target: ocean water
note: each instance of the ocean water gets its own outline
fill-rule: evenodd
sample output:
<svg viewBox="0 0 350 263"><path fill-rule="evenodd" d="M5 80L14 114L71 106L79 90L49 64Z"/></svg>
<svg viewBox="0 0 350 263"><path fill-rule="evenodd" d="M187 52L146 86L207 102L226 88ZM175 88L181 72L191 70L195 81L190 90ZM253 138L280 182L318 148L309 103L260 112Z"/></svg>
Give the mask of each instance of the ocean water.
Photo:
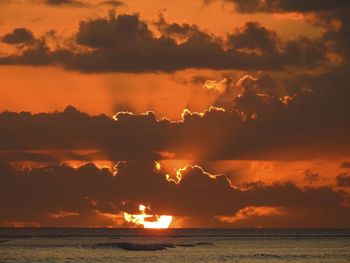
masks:
<svg viewBox="0 0 350 263"><path fill-rule="evenodd" d="M26 228L21 229L3 228L0 231L0 262L144 262L272 262L334 262L338 263L350 262L350 230L304 229L168 229L164 230L144 229L81 229L39 228L34 229Z"/></svg>

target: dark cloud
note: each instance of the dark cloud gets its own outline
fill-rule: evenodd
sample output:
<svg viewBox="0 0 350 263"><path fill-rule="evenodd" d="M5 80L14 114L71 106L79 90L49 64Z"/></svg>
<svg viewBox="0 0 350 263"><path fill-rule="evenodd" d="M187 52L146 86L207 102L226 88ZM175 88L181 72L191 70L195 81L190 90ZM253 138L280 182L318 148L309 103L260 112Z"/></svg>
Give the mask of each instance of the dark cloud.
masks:
<svg viewBox="0 0 350 263"><path fill-rule="evenodd" d="M278 47L276 46L280 43L276 32L269 31L258 23L256 22L247 22L243 28L238 29L236 33L228 36L228 44L233 46L238 49L250 49L254 50L257 49L261 52L276 52Z"/></svg>
<svg viewBox="0 0 350 263"><path fill-rule="evenodd" d="M348 67L346 68L349 69L350 57L350 48L349 50L350 42L350 8L339 11L331 13L325 15L321 14L318 16L316 21L320 23L324 23L328 26L332 20L338 21L341 25L339 29L326 31L323 38L324 42L330 44L329 51L338 55L344 67Z"/></svg>
<svg viewBox="0 0 350 263"><path fill-rule="evenodd" d="M19 147L24 149L37 148L55 148L60 145L64 148L85 148L83 144L92 146L96 143L96 139L100 137L98 127L105 129L111 124L112 120L104 116L96 117L92 117L78 111L72 107L67 107L65 111L61 113L43 114L32 115L30 112L23 112L16 114L8 112L2 112L1 119L3 123L8 125L8 130L2 134L4 148L10 149ZM31 134L34 135L31 140L27 140L28 137L18 142L12 141L5 142L6 138L9 138L23 132L19 131L15 131L15 122L19 122L28 128L27 135ZM89 138L85 138L73 145L74 138L79 139L81 131L80 125L90 130L93 135ZM71 127L65 132L53 135L64 126ZM57 139L57 144L51 144Z"/></svg>
<svg viewBox="0 0 350 263"><path fill-rule="evenodd" d="M340 167L343 168L350 168L350 162L343 162Z"/></svg>
<svg viewBox="0 0 350 263"><path fill-rule="evenodd" d="M87 4L81 1L75 0L47 0L43 1L48 5L55 6L63 6L80 7L86 7L87 5Z"/></svg>
<svg viewBox="0 0 350 263"><path fill-rule="evenodd" d="M25 28L17 28L12 31L12 32L7 34L2 37L2 41L5 43L10 44L18 44L29 43L35 40L35 38L32 32L29 30Z"/></svg>
<svg viewBox="0 0 350 263"><path fill-rule="evenodd" d="M45 40L41 39L31 43L29 47L22 50L20 54L21 55L12 55L2 58L0 58L0 60L4 64L30 65L35 66L39 66L48 65L52 63L53 63L53 59L49 49L46 44Z"/></svg>
<svg viewBox="0 0 350 263"><path fill-rule="evenodd" d="M163 36L176 39L185 40L189 37L195 34L200 34L201 32L199 28L195 25L193 25L186 23L180 24L175 22L170 24L166 21L162 12L160 12L159 15L159 20L154 23L157 27Z"/></svg>
<svg viewBox="0 0 350 263"><path fill-rule="evenodd" d="M191 84L195 85L199 85L201 86L209 79L211 78L205 75L195 75L193 76L192 76L190 81L191 83Z"/></svg>
<svg viewBox="0 0 350 263"><path fill-rule="evenodd" d="M284 61L288 61L288 65L301 66L308 68L316 68L328 62L326 58L327 54L327 50L322 40L313 40L303 37L295 40L288 41L285 46L285 51L283 59Z"/></svg>
<svg viewBox="0 0 350 263"><path fill-rule="evenodd" d="M343 173L341 174L340 174L336 177L337 183L338 186L343 187L350 187L350 174L348 173Z"/></svg>
<svg viewBox="0 0 350 263"><path fill-rule="evenodd" d="M18 164L29 162L33 162L41 164L58 163L68 161L73 161L106 160L106 151L91 151L93 152L83 154L78 151L64 151L54 150L52 151L44 151L43 153L39 152L27 151L5 151L0 153L0 161L9 162ZM156 154L154 157L157 158Z"/></svg>
<svg viewBox="0 0 350 263"><path fill-rule="evenodd" d="M99 169L93 165L89 164L81 167L79 169L75 169L66 165L58 165L36 168L17 170L6 164L1 164L1 193L3 199L0 203L0 211L2 220L16 220L31 221L40 219L44 221L48 221L48 213L54 213L58 210L71 211L77 211L80 213L85 214L89 212L90 205L87 195L88 193L92 199L97 190L93 190L93 185L99 186L106 183L103 178L113 178L107 169ZM31 208L25 204L30 204ZM19 194L14 194L14 191Z"/></svg>
<svg viewBox="0 0 350 263"><path fill-rule="evenodd" d="M154 114L150 112L144 115L131 115L127 113L117 113L118 122L104 115L93 117L79 111L72 107L67 107L64 112L60 112L45 114L37 114L33 115L28 112L17 113L3 112L0 117L0 122L8 127L6 130L2 130L0 137L1 145L2 150L28 150L39 149L43 150L64 149L62 150L95 149L102 151L89 155L85 157L97 157L103 155L113 160L143 158L156 158L160 156L154 153L160 151L165 144L165 138L169 135L170 121L157 121ZM17 125L22 126L22 130L16 130ZM18 141L12 139L18 136Z"/></svg>
<svg viewBox="0 0 350 263"><path fill-rule="evenodd" d="M0 57L0 64L7 64L30 65L37 66L48 65L54 62L53 54L51 53L50 49L47 45L47 38L55 39L55 31L52 30L47 32L42 36L38 38L34 37L33 33L29 30L24 28L18 28L7 34L2 38L2 41L11 44L18 44L18 54L9 55Z"/></svg>
<svg viewBox="0 0 350 263"><path fill-rule="evenodd" d="M140 19L138 15L116 15L112 11L108 17L82 21L75 37L76 44L90 49L85 51L60 48L51 50L43 37L23 47L20 54L0 58L1 64L58 65L68 69L88 72L123 71L137 72L150 71L170 71L187 68L204 68L221 69L225 68L256 69L266 68L277 69L288 68L288 74L283 74L283 84L268 75L251 76L247 75L236 81L227 75L219 83L223 88L213 105L226 109L211 108L202 115L185 110L182 121L157 120L154 113L135 115L125 112L118 113L117 120L104 116L90 116L70 107L61 113L39 114L5 112L0 114L0 144L2 150L15 151L38 149L61 149L66 150L93 149L97 151L89 157L99 159L103 156L112 160L147 159L163 158L159 153L164 151L174 153L176 159L191 156L199 159L290 158L303 158L316 157L330 153L349 153L350 114L348 107L350 101L346 39L348 24L344 23L339 31L328 31L319 39L300 38L282 42L274 31L268 30L256 22L250 22L228 35L227 40L221 39L188 24L167 23L162 15L156 24L162 35L157 38L149 28L148 24ZM345 62L339 65L325 66L330 51L343 52ZM317 69L317 73L293 73L291 66L301 71L305 69ZM199 83L204 81L203 76L193 81ZM183 39L179 44L177 38Z"/></svg>
<svg viewBox="0 0 350 263"><path fill-rule="evenodd" d="M109 19L102 19L90 21L80 25L80 29L77 35L77 39L78 43L92 47L99 47L93 52L77 55L71 64L66 65L66 67L83 71L129 71L133 72L146 71L172 71L187 68L195 68L199 67L218 68L231 64L230 60L234 59L234 54L226 53L222 48L221 43L210 36L202 32L196 34L189 37L185 43L178 44L172 39L164 36L160 38L156 38L148 28L147 24L139 19L138 15L120 15L116 18L112 14Z"/></svg>
<svg viewBox="0 0 350 263"><path fill-rule="evenodd" d="M147 24L141 21L137 15L120 15L116 17L112 13L109 20L104 19L100 19L83 22L80 23L79 30L76 37L77 39L77 43L80 44L95 48L106 48L121 47L127 48L129 44L133 43L136 45L148 40L152 39L152 32L148 28Z"/></svg>
<svg viewBox="0 0 350 263"><path fill-rule="evenodd" d="M343 212L342 202L344 198L344 194L326 187L316 188L300 188L290 182L256 186L244 191L231 187L227 178L223 175L214 176L207 173L197 166L188 166L180 171L182 178L178 184L167 181L165 173L156 169L153 161L147 162L119 162L116 168L117 174L113 175L108 169L99 168L92 164L87 164L75 169L66 165L57 165L27 169L15 169L9 165L2 163L0 167L0 190L0 210L2 221L32 221L37 222L41 225L54 225L69 224L69 218L87 216L92 217L93 211L100 213L117 214L122 211L135 212L138 204L151 204L154 213L207 218L220 215L230 215L248 206L258 206L281 207L293 209L314 209L323 214L328 209L336 210L336 215ZM334 224L333 220L343 225L342 219L329 215L327 220L328 224ZM321 197L323 201L321 207L319 202ZM55 215L54 220L49 216ZM94 224L93 220L90 225Z"/></svg>
<svg viewBox="0 0 350 263"><path fill-rule="evenodd" d="M101 1L100 4L103 5L109 5L115 7L125 6L126 5L123 1L115 0L109 0L105 1Z"/></svg>
<svg viewBox="0 0 350 263"><path fill-rule="evenodd" d="M43 38L41 45L27 47L27 52L15 55L3 56L0 60L0 64L15 64L42 65L42 61L49 65L57 65L69 70L77 70L83 72L140 72L159 71L168 72L190 68L229 69L243 69L248 70L273 69L278 70L291 66L300 68L311 68L321 66L327 62L327 50L320 40L311 40L306 38L293 40L286 43L281 43L275 32L268 30L256 23L251 22L233 34L228 35L228 39L222 39L199 29L194 25L173 23L169 25L163 18L156 23L161 33L161 37L156 37L150 29L147 23L141 20L138 15L127 15L123 14L116 16L114 12L110 12L109 18L100 18L81 22L75 38L75 44L89 48L90 50L59 47L55 49L48 48ZM179 38L182 42L176 42Z"/></svg>
<svg viewBox="0 0 350 263"><path fill-rule="evenodd" d="M327 62L326 53L327 49L322 40L316 39L310 39L305 37L292 40L282 43L276 32L268 30L257 22L248 22L241 28L237 29L234 34L229 34L227 44L237 50L247 50L252 54L259 54L261 58L271 61L271 63L277 67L284 65L315 68Z"/></svg>
<svg viewBox="0 0 350 263"><path fill-rule="evenodd" d="M320 175L317 173L316 173L309 169L306 169L304 172L304 177L305 181L309 183L310 184L314 183L314 182L319 180L320 179Z"/></svg>
<svg viewBox="0 0 350 263"><path fill-rule="evenodd" d="M42 163L46 163L55 161L55 157L54 159L52 156L45 154L36 153L17 151L12 151L10 152L0 153L0 160L8 162L9 161L28 161Z"/></svg>
<svg viewBox="0 0 350 263"><path fill-rule="evenodd" d="M349 65L349 58L350 30L349 32L350 24L349 18L350 10L350 5L349 1L343 0L338 0L334 1L324 0L316 2L312 0L301 1L287 0L268 0L264 1L256 0L221 0L225 2L233 3L237 12L244 13L277 13L296 12L301 14L305 14L304 19L306 23L310 23L315 26L322 27L327 30L320 39L301 39L287 43L286 48L287 57L283 60L290 58L293 63L293 59L299 65L313 65L312 61L317 60L317 57L324 57L325 45L328 55L336 55L343 63ZM208 4L216 0L204 0ZM334 26L336 24L339 26ZM304 61L304 63L299 62Z"/></svg>
<svg viewBox="0 0 350 263"><path fill-rule="evenodd" d="M112 10L109 16L82 21L69 46L61 45L52 48L45 36L36 38L28 28L17 28L2 37L3 43L18 44L18 54L1 54L0 65L51 65L87 73L104 72L169 72L190 68L229 69L278 71L283 77L282 83L271 75L251 74L236 80L227 75L211 84L223 86L212 107L201 114L184 110L181 120L173 122L166 119L158 120L153 112L135 115L129 112L119 112L112 118L103 115L91 116L70 106L62 112L32 114L28 112L0 112L0 219L9 222L18 221L37 222L42 225L101 225L102 214L115 215L123 211L136 212L138 203L151 204L154 213L171 214L207 221L215 216L251 215L254 220L260 220L259 211L283 211L272 215L275 226L344 226L349 227L349 209L343 206L349 197L343 192L327 187L300 187L290 182L277 182L270 185L255 182L246 184L243 189L232 186L225 175L211 175L198 166L188 166L177 172L182 177L168 181L165 172L156 169L154 161L165 158L164 152L176 159L190 159L199 163L210 160L239 159L296 159L325 157L329 154L345 156L350 154L350 122L349 57L350 29L348 1L320 1L316 4L311 1L273 0L262 1L252 0L230 0L242 13L267 12L275 13L288 12L316 12L313 23L324 27L325 32L321 37L312 39L303 37L284 41L274 32L255 22L249 22L228 34L225 38L216 36L191 24L168 23L161 14L155 23L160 35L156 36L148 22L141 20L138 14L116 14ZM64 160L101 160L121 161L116 166L117 173L90 163L76 168L61 163L33 168L16 168L4 162L20 162L55 163ZM50 6L88 6L81 1L67 0L45 0ZM350 185L348 172L336 176L337 186L346 187ZM319 174L307 169L304 173L304 180L310 184L319 179ZM206 76L199 76L191 81L196 84L210 84ZM118 1L104 1L99 4L119 6L124 3ZM329 25L334 19L340 23L336 29ZM79 150L92 150L87 154L79 154ZM103 225L113 224L113 220L106 220ZM52 153L64 152L64 158ZM331 56L341 61L332 63ZM346 161L341 168L350 167ZM129 109L126 104L119 109Z"/></svg>
<svg viewBox="0 0 350 263"><path fill-rule="evenodd" d="M120 112L113 119L103 115L97 116L90 116L71 107L62 112L36 114L4 112L0 114L0 140L1 150L14 151L41 149L42 150L61 149L65 150L94 149L112 160L147 159L155 159L162 158L160 152L171 152L179 159L191 156L196 159L265 159L274 158L279 159L324 157L330 154L349 154L350 113L348 109L349 102L348 78L346 73L327 73L319 76L299 75L290 83L294 88L290 90L287 98L278 96L273 88L269 89L269 85L273 85L273 81L265 76L260 78L244 77L239 81L243 91L232 100L231 108L227 109L211 108L202 114L184 111L181 121L171 123L168 119L158 120L153 112L137 115L126 112Z"/></svg>
<svg viewBox="0 0 350 263"><path fill-rule="evenodd" d="M297 1L293 0L267 0L263 1L259 0L223 0L223 1L231 3L235 5L237 11L244 13L267 12L310 12L327 11L337 9L346 9L350 8L349 1L345 0L336 0L332 1L326 0L317 1L317 3L312 0ZM214 1L212 0L205 0L206 4Z"/></svg>

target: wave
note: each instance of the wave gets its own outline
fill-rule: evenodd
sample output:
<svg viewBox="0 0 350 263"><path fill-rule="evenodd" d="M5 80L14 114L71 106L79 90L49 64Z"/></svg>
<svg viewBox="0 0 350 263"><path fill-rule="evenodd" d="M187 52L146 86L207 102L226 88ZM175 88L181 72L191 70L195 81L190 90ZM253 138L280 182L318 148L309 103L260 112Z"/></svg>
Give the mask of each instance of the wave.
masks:
<svg viewBox="0 0 350 263"><path fill-rule="evenodd" d="M102 243L93 245L92 248L96 249L101 248L119 248L130 251L155 251L162 250L170 248L183 247L191 247L207 245L213 245L213 243L207 242L199 242L192 244L187 244L161 243L138 243L124 242L120 242L118 243Z"/></svg>

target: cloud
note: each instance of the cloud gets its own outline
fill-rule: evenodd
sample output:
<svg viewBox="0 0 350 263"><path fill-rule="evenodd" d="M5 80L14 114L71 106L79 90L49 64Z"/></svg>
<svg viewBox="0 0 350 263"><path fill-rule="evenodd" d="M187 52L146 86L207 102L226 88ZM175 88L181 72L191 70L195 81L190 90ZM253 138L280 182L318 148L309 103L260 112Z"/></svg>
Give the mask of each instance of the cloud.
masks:
<svg viewBox="0 0 350 263"><path fill-rule="evenodd" d="M1 146L2 150L49 150L57 149L65 150L94 149L98 151L85 157L90 158L100 158L99 156L103 155L107 158L113 160L137 159L140 158L145 159L158 158L160 155L154 152L160 152L166 144L165 141L171 125L169 121L158 121L152 112L142 115L134 115L120 112L116 115L117 121L104 115L96 116L90 116L70 106L65 111L45 114L32 114L28 112L16 113L4 112L0 114L0 122L8 127L0 133ZM29 129L26 132L18 130L14 130L20 127ZM63 127L71 127L68 129L63 129Z"/></svg>
<svg viewBox="0 0 350 263"><path fill-rule="evenodd" d="M96 151L82 154L78 151L45 150L43 153L34 151L6 151L0 152L0 161L15 163L20 163L32 162L40 164L59 163L57 162L73 161L106 160L106 155L104 151Z"/></svg>
<svg viewBox="0 0 350 263"><path fill-rule="evenodd" d="M282 12L310 12L327 11L337 9L349 8L349 2L345 0L337 0L333 1L325 0L318 1L315 4L315 1L311 0L298 1L292 0L267 0L263 1L259 0L222 0L226 2L232 3L236 6L236 11L243 13L268 12L273 12L277 13ZM213 0L205 0L205 3L213 2Z"/></svg>
<svg viewBox="0 0 350 263"><path fill-rule="evenodd" d="M69 106L64 112L33 114L26 112L19 113L7 112L0 113L0 143L2 151L50 150L54 149L69 150L92 149L96 151L95 157L102 156L110 160L149 160L165 158L159 153L164 152L173 153L175 159L217 160L236 159L300 159L326 157L335 153L349 154L349 142L350 118L348 109L350 94L347 88L348 78L346 73L328 73L317 76L307 75L299 75L286 83L292 87L288 92L288 98L279 96L273 88L269 89L272 80L265 76L259 77L244 76L234 85L240 85L241 94L233 98L228 109L212 107L201 113L184 110L181 120L174 122L164 119L158 120L153 112L138 115L126 112L119 112L114 119L104 115L90 116Z"/></svg>
<svg viewBox="0 0 350 263"><path fill-rule="evenodd" d="M98 18L82 21L74 39L79 48L73 49L61 47L54 49L47 47L45 36L23 46L19 54L0 57L0 64L41 65L57 65L66 69L87 72L118 72L171 71L187 68L238 69L253 69L266 68L277 70L288 67L288 74L259 74L246 74L236 80L227 75L218 80L201 78L197 79L208 91L218 93L212 107L201 114L185 110L180 121L158 120L154 112L138 115L120 111L114 119L104 116L89 116L70 106L63 113L39 114L4 112L0 114L0 123L3 128L0 133L1 150L12 151L26 151L32 149L61 149L65 150L94 149L95 153L90 156L98 159L103 156L112 160L161 159L160 151L174 153L174 158L223 159L298 158L313 158L337 152L349 154L349 140L347 135L350 129L348 106L350 102L347 51L346 43L349 24L344 23L338 31L329 30L319 39L298 38L284 42L272 31L255 22L249 22L223 39L201 30L196 25L168 23L162 15L156 23L162 36L156 37L147 24L136 14L129 15L110 12L109 17ZM330 51L344 54L344 64L329 65L326 59ZM307 68L312 73L293 73L303 71Z"/></svg>
<svg viewBox="0 0 350 263"><path fill-rule="evenodd" d="M77 43L91 47L97 47L97 51L78 55L71 65L66 65L67 68L77 69L81 71L128 71L132 72L149 71L172 71L186 68L207 67L221 68L223 63L226 64L233 57L222 49L220 42L212 38L207 34L200 32L188 38L186 42L178 44L172 39L165 36L157 39L149 29L147 24L139 19L138 15L120 15L116 17L112 16L108 19L100 19L81 23L80 28L77 34ZM89 61L94 61L93 68L88 68L93 65Z"/></svg>
<svg viewBox="0 0 350 263"><path fill-rule="evenodd" d="M288 65L301 66L308 68L315 68L324 64L328 62L326 58L327 54L327 49L323 43L323 39L319 39L313 40L303 37L294 40L288 41L285 46L284 61L288 61Z"/></svg>
<svg viewBox="0 0 350 263"><path fill-rule="evenodd" d="M228 36L228 44L231 45L237 49L249 49L254 50L256 49L261 52L269 52L269 53L277 51L277 46L280 40L277 38L277 32L269 31L257 22L247 22L243 27L238 29L235 33Z"/></svg>
<svg viewBox="0 0 350 263"><path fill-rule="evenodd" d="M76 212L71 212L63 210L60 207L57 212L50 213L49 212L48 217L57 218L62 218L75 216L79 216L80 214Z"/></svg>
<svg viewBox="0 0 350 263"><path fill-rule="evenodd" d="M125 6L126 5L123 1L115 0L109 0L105 1L101 1L100 4L101 5L109 5L115 7Z"/></svg>
<svg viewBox="0 0 350 263"><path fill-rule="evenodd" d="M350 162L343 162L340 167L343 168L350 168Z"/></svg>
<svg viewBox="0 0 350 263"><path fill-rule="evenodd" d="M27 44L27 46L21 46L21 50L19 55L11 55L0 58L0 64L4 64L25 65L39 66L48 65L54 62L49 48L47 47L45 39L34 39L34 41Z"/></svg>
<svg viewBox="0 0 350 263"><path fill-rule="evenodd" d="M86 7L87 5L87 4L81 1L75 0L45 0L45 2L47 5L56 6L62 6L79 7Z"/></svg>
<svg viewBox="0 0 350 263"><path fill-rule="evenodd" d="M285 43L280 43L279 39L275 32L268 30L257 23L251 21L224 39L201 30L195 25L173 23L169 25L163 18L156 23L162 36L158 37L149 29L149 24L141 20L137 14L128 15L123 13L117 16L111 11L108 17L93 19L80 22L79 29L72 42L75 48L62 46L55 48L49 48L45 42L45 38L41 38L41 45L28 46L26 52L0 57L0 65L15 65L19 64L32 65L53 65L62 67L68 70L75 70L86 73L101 72L170 72L192 68L255 70L279 70L286 67L311 68L318 67L328 62L327 53L327 48L323 43L322 39L313 40L306 38L291 40Z"/></svg>
<svg viewBox="0 0 350 263"><path fill-rule="evenodd" d="M99 168L92 164L86 164L76 168L61 164L34 168L17 169L3 162L0 166L0 201L0 213L3 221L12 222L35 222L44 226L56 225L76 226L78 222L80 226L85 225L100 225L107 222L111 224L111 215L118 216L122 211L131 212L136 212L139 204L150 204L155 214L169 214L180 217L201 217L209 219L218 216L228 216L246 211L250 207L271 207L270 209L282 207L289 209L312 209L324 214L329 208L338 212L328 216L323 222L330 224L337 222L345 225L337 215L345 212L342 203L345 197L342 192L337 192L328 187L312 188L300 188L289 182L257 186L244 191L237 188L232 188L225 175L211 175L198 166L187 166L180 171L181 179L178 184L167 180L166 174L160 169L155 169L155 162L118 162L115 174L105 168ZM258 209L253 214L262 215L262 211ZM303 218L304 223L308 224L307 220L313 220L313 218ZM82 217L86 217L83 222L79 222ZM319 202L321 197L323 201L321 206ZM100 220L95 218L100 215ZM292 227L293 222L289 221Z"/></svg>
<svg viewBox="0 0 350 263"><path fill-rule="evenodd" d="M79 30L76 36L77 43L80 44L95 48L111 48L115 46L126 47L131 43L140 44L144 41L150 40L153 36L146 23L141 21L137 15L120 15L116 17L112 12L109 20L104 19L100 19L81 22L79 26Z"/></svg>
<svg viewBox="0 0 350 263"><path fill-rule="evenodd" d="M167 22L162 11L160 11L158 15L158 19L159 20L154 23L157 27L160 32L161 32L162 36L180 40L186 40L191 36L202 33L201 31L196 25L185 23L180 24L175 22L170 24Z"/></svg>
<svg viewBox="0 0 350 263"><path fill-rule="evenodd" d="M29 43L35 40L35 38L32 32L29 30L25 28L16 28L10 33L5 34L2 38L2 42L9 44L18 44Z"/></svg>
<svg viewBox="0 0 350 263"><path fill-rule="evenodd" d="M246 13L250 14L257 13L284 14L288 15L288 13L296 15L302 18L305 23L310 23L316 27L323 27L325 31L324 35L319 39L307 39L303 38L294 40L286 44L286 53L291 52L285 59L291 59L299 65L302 58L303 64L313 65L313 63L308 63L309 60L313 61L323 53L325 52L325 45L327 45L327 51L328 56L348 65L349 57L349 51L348 47L350 42L349 33L350 24L349 15L349 2L345 0L338 0L334 1L324 0L315 2L311 0L302 1L286 0L267 0L263 1L257 0L222 0L223 2L232 3L235 7L236 12L241 13ZM263 36L266 44L266 37L260 29L260 43ZM204 0L204 3L208 4L216 0ZM307 51L302 49L307 49ZM301 51L303 55L299 52Z"/></svg>
<svg viewBox="0 0 350 263"><path fill-rule="evenodd" d="M341 173L343 174L339 174L336 179L337 181L337 185L341 187L350 187L350 174L348 173Z"/></svg>
<svg viewBox="0 0 350 263"><path fill-rule="evenodd" d="M232 216L221 216L217 217L219 221L227 223L234 223L238 221L245 220L248 218L253 217L260 217L264 216L279 215L284 213L277 208L273 207L267 207L261 206L263 207L259 207L249 206L251 207L246 207L240 210Z"/></svg>
<svg viewBox="0 0 350 263"><path fill-rule="evenodd" d="M0 153L0 160L8 162L9 161L28 161L42 163L52 162L56 161L54 157L47 154L33 153L29 152L17 151L9 151L11 152Z"/></svg>
<svg viewBox="0 0 350 263"><path fill-rule="evenodd" d="M309 184L313 184L312 183L319 180L320 179L320 175L317 173L316 173L309 169L306 169L304 172L304 176L305 182L306 180Z"/></svg>

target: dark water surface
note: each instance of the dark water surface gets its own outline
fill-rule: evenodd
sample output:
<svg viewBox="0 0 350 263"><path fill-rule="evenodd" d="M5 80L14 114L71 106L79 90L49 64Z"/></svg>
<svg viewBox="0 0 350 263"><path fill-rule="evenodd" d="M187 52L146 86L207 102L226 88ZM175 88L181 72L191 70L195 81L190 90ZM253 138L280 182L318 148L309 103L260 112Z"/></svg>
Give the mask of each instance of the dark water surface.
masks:
<svg viewBox="0 0 350 263"><path fill-rule="evenodd" d="M103 229L95 228L91 229L85 228L24 228L20 229L8 228L0 228L0 262L150 262L338 262L350 262L350 230L335 229L168 229L164 230L140 229Z"/></svg>

